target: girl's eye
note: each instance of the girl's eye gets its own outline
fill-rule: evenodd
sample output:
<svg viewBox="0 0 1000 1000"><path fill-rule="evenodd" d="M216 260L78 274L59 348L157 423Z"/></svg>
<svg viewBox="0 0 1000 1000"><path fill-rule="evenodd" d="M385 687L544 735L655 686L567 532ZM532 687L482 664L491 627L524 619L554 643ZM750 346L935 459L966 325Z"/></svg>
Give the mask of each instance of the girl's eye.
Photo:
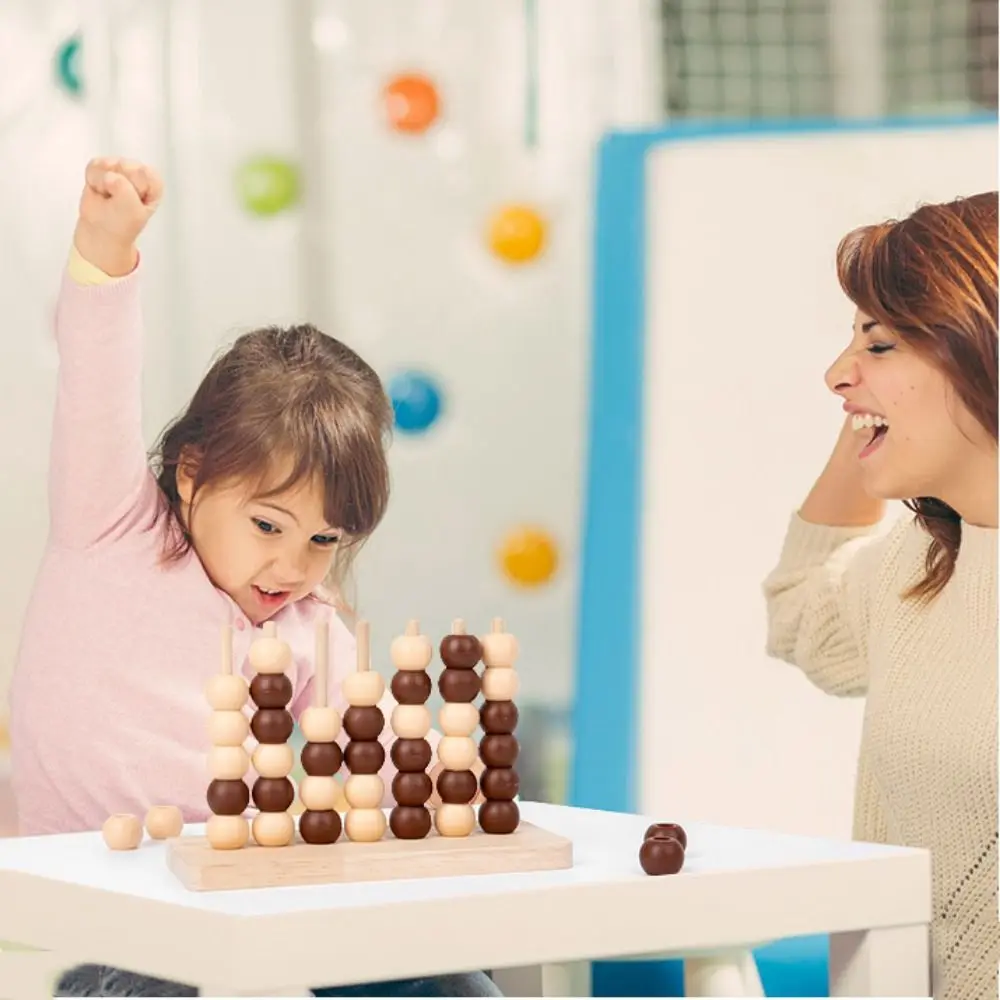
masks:
<svg viewBox="0 0 1000 1000"><path fill-rule="evenodd" d="M259 530L266 534L273 534L277 532L276 527L270 523L262 519L257 518L253 518L253 522L257 526Z"/></svg>
<svg viewBox="0 0 1000 1000"><path fill-rule="evenodd" d="M868 352L877 355L883 354L894 349L894 345L888 344L872 344L867 348Z"/></svg>
<svg viewBox="0 0 1000 1000"><path fill-rule="evenodd" d="M322 546L330 546L334 545L339 541L339 537L334 535L317 535L313 537L314 544L315 543Z"/></svg>

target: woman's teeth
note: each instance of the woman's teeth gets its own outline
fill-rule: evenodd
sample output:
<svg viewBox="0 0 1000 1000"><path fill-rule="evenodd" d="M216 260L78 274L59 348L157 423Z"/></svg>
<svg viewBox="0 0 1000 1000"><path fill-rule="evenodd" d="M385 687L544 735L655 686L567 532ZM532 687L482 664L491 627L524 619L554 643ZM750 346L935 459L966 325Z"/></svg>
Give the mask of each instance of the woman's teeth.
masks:
<svg viewBox="0 0 1000 1000"><path fill-rule="evenodd" d="M867 414L855 414L852 418L852 430L857 431L874 427L884 427L888 428L889 424L887 419L879 415Z"/></svg>

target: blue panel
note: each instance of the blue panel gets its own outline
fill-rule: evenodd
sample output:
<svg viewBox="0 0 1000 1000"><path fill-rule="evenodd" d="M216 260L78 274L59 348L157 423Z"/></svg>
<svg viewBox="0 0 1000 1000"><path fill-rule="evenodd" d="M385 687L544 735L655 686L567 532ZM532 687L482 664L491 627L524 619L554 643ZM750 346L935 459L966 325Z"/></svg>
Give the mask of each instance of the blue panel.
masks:
<svg viewBox="0 0 1000 1000"><path fill-rule="evenodd" d="M587 461L581 543L582 565L578 604L575 697L572 721L573 754L569 779L570 804L617 811L636 810L639 737L637 702L640 692L640 565L643 482L643 450L646 230L646 161L649 150L664 143L811 133L950 129L998 123L991 113L962 119L946 117L860 121L686 122L651 131L609 134L600 145L597 165ZM823 936L776 943L756 953L768 996L827 996L827 938ZM594 967L595 995L679 996L680 963L599 963Z"/></svg>

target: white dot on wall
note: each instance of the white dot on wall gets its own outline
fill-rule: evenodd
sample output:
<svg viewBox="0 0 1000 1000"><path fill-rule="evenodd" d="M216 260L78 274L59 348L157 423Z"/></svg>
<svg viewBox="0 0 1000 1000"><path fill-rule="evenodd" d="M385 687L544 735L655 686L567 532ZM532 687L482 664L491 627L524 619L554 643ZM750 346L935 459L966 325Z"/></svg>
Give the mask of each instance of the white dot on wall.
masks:
<svg viewBox="0 0 1000 1000"><path fill-rule="evenodd" d="M466 153L466 142L462 135L454 128L442 128L433 139L435 152L442 160L451 161L460 159Z"/></svg>
<svg viewBox="0 0 1000 1000"><path fill-rule="evenodd" d="M312 31L313 43L320 49L326 51L335 51L347 47L352 41L351 33L347 25L341 19L331 15L321 15L315 19Z"/></svg>

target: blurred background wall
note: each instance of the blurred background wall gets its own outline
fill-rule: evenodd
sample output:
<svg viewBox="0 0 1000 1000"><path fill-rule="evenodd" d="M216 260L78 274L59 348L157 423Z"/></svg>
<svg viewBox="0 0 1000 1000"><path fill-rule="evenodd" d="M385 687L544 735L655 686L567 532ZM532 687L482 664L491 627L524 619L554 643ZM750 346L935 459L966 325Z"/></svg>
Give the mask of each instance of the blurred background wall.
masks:
<svg viewBox="0 0 1000 1000"><path fill-rule="evenodd" d="M974 0L301 0L6 0L0 8L0 298L6 311L0 370L3 422L1 512L8 530L0 592L0 761L4 697L24 609L46 531L45 476L55 363L50 323L54 294L70 238L85 160L107 151L149 159L165 173L168 199L144 241L147 321L146 426L149 442L187 399L214 352L241 330L267 322L312 321L348 341L373 362L393 396L398 424L392 457L395 496L387 519L361 557L350 594L373 625L377 663L388 670L388 643L411 616L437 636L458 616L481 630L498 614L522 640L522 793L530 798L632 808L670 803L630 778L646 743L655 754L656 705L646 704L643 738L620 730L641 720L614 712L636 647L650 648L651 623L630 583L605 574L596 526L614 516L615 492L596 488L622 471L595 440L597 400L618 369L600 367L618 319L599 327L594 313L646 218L609 230L608 157L631 138L651 146L674 127L788 127L931 115L940 124L995 112L997 101L997 3ZM964 175L921 172L943 149L938 128L911 139L905 197L996 174L989 162ZM876 195L892 188L890 148L876 134L863 147L880 176L854 204L858 222L911 207ZM821 822L793 804L751 818L820 830L850 820L841 796ZM782 359L788 379L813 384L819 399L824 348ZM690 708L705 726L739 728L753 704ZM792 157L783 176L796 192L781 218L810 200L811 166ZM708 249L670 271L670 288L696 287ZM822 303L833 302L832 247L816 241ZM764 360L771 315L757 302L741 336L760 337ZM809 445L799 473L805 488L833 438ZM662 201L649 208L660 244L678 233ZM689 170L683 181L709 212L708 178ZM0 831L13 811L0 766ZM611 443L627 454L640 427L627 425ZM712 378L688 369L709 408ZM638 544L657 527L624 519ZM832 352L843 328L838 314L824 332ZM704 333L724 344L730 330L707 322ZM726 614L706 598L709 629ZM628 300L619 302L623 337L630 322ZM837 750L840 774L856 748ZM616 988L642 991L619 971ZM769 752L788 756L779 731ZM657 336L672 338L674 327L658 320ZM610 750L601 757L601 710ZM740 598L763 611L756 593ZM726 457L704 451L706 466ZM712 267L740 267L734 256Z"/></svg>

